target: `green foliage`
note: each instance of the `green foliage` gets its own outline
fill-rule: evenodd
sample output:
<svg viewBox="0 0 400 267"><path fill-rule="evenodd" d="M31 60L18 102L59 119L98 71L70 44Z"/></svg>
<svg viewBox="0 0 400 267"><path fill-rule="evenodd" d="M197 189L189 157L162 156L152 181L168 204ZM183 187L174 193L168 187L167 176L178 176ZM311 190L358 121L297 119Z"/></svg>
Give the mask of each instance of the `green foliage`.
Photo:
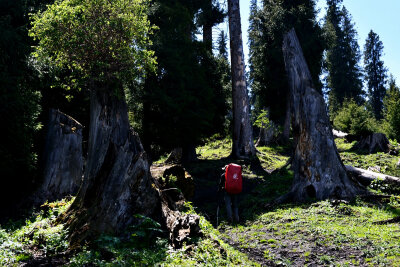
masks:
<svg viewBox="0 0 400 267"><path fill-rule="evenodd" d="M65 229L63 229L63 225L56 225L55 221L58 215L63 212L69 207L73 200L63 200L51 203L46 203L42 205L41 210L37 211L33 211L32 217L19 221L11 221L0 228L0 266L16 266L18 262L28 260L33 257L32 252L35 249L38 254L49 257L61 252L65 252L68 248L67 233Z"/></svg>
<svg viewBox="0 0 400 267"><path fill-rule="evenodd" d="M153 37L153 49L157 58L159 68L156 74L148 76L144 82L144 86L137 99L143 104L141 111L135 112L142 115L141 119L143 142L146 150L150 151L158 156L177 147L183 147L185 153L187 147L197 145L206 138L216 133L222 133L224 129L224 122L227 111L226 96L222 82L222 69L216 59L208 50L206 45L199 41L194 36L196 32L195 16L202 6L200 1L188 1L184 0L170 1L157 1L150 19L159 29Z"/></svg>
<svg viewBox="0 0 400 267"><path fill-rule="evenodd" d="M346 98L353 98L357 104L363 103L362 78L362 70L359 64L361 57L360 49L357 40L357 33L351 20L351 16L345 7L340 8L342 0L329 0L327 14L325 18L324 30L325 38L328 44L328 48L326 53L325 68L327 75L325 84L327 91L329 103L329 107L331 114L335 114Z"/></svg>
<svg viewBox="0 0 400 267"><path fill-rule="evenodd" d="M83 0L68 0L62 1L58 0L53 4L48 6L48 10L32 15L32 28L29 33L38 43L33 54L37 60L63 68L73 69L73 79L69 80L69 84L86 82L93 87L95 82L108 83L116 80L123 81L131 81L143 74L146 68L152 69L155 64L154 53L147 49L150 42L149 36L154 28L148 22L146 12L147 2L143 0L118 0L114 1L98 0L93 1Z"/></svg>
<svg viewBox="0 0 400 267"><path fill-rule="evenodd" d="M383 43L379 40L379 36L371 30L368 35L364 49L364 61L366 74L366 78L368 87L369 101L374 113L375 119L382 119L383 99L386 93L385 85L386 83L387 71L382 60L383 52Z"/></svg>
<svg viewBox="0 0 400 267"><path fill-rule="evenodd" d="M371 113L363 106L359 106L353 99L344 101L342 108L337 111L336 115L333 120L333 124L335 128L341 131L354 135L359 136L363 136L375 132L379 129L378 124Z"/></svg>
<svg viewBox="0 0 400 267"><path fill-rule="evenodd" d="M259 113L259 114L256 119L253 125L259 128L264 128L269 129L267 128L271 127L269 118L269 114L268 110L264 109Z"/></svg>
<svg viewBox="0 0 400 267"><path fill-rule="evenodd" d="M2 173L0 192L0 213L9 209L13 210L12 204L21 200L31 189L32 181L36 176L37 148L33 145L37 132L41 126L37 119L40 111L40 94L35 86L37 82L35 74L28 62L28 56L31 49L32 41L28 36L28 12L36 10L42 1L8 0L2 0L0 4L0 115L0 124L2 128L2 137L0 143L0 166Z"/></svg>
<svg viewBox="0 0 400 267"><path fill-rule="evenodd" d="M400 140L400 89L396 85L393 77L390 78L389 84L389 88L383 102L384 104L383 115L384 113L383 128L385 133L389 138L393 138L399 140Z"/></svg>
<svg viewBox="0 0 400 267"><path fill-rule="evenodd" d="M294 27L302 45L304 55L308 63L315 87L319 91L322 86L319 78L321 71L323 52L325 45L322 36L322 31L317 21L317 14L314 1L310 0L293 1L287 0L270 0L262 1L262 9L257 5L257 1L253 0L251 3L251 8L248 31L250 52L249 51L250 83L252 90L252 100L255 106L256 113L260 112L264 107L270 108L270 119L278 124L282 124L285 116L289 86L283 59L282 48L283 35L289 30Z"/></svg>

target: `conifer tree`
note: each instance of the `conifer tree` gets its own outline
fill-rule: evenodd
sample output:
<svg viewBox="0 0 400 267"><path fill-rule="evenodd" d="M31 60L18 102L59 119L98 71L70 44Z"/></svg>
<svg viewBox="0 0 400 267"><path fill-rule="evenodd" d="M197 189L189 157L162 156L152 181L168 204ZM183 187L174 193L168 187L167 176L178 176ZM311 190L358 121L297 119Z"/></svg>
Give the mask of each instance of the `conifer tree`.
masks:
<svg viewBox="0 0 400 267"><path fill-rule="evenodd" d="M388 137L393 139L400 140L400 90L395 81L393 76L390 76L389 83L389 87L383 102L384 106L383 107L383 113L384 117L383 126L385 133Z"/></svg>
<svg viewBox="0 0 400 267"><path fill-rule="evenodd" d="M364 60L366 76L367 83L368 89L369 101L373 111L376 119L381 119L382 117L383 99L385 95L386 91L385 85L386 83L387 71L381 58L383 55L383 44L379 37L376 33L371 30L368 35L364 49Z"/></svg>
<svg viewBox="0 0 400 267"><path fill-rule="evenodd" d="M31 47L34 43L32 39L28 37L29 23L29 13L37 10L45 1L4 0L0 2L0 109L0 123L2 127L2 137L0 141L0 168L2 172L0 182L0 213L6 209L10 210L14 208L9 204L16 202L27 195L32 188L37 172L37 154L38 150L35 141L40 125L38 118L41 109L40 104L40 96L37 75L29 61L29 55L31 51Z"/></svg>
<svg viewBox="0 0 400 267"><path fill-rule="evenodd" d="M317 22L317 16L314 0L308 0L295 1L285 0L266 0L262 1L262 5L257 5L257 0L252 0L251 5L249 24L249 37L250 55L249 59L250 67L250 80L252 91L252 99L256 113L265 108L270 108L270 117L272 121L282 125L286 117L288 88L286 72L282 55L282 47L283 35L292 28L294 27L297 33L304 51L304 55L309 65L311 73L316 89L320 91L322 86L319 77L321 73L323 53L325 45L322 36L322 31Z"/></svg>
<svg viewBox="0 0 400 267"><path fill-rule="evenodd" d="M160 28L154 36L152 48L155 52L158 63L157 73L150 75L145 79L142 99L143 107L142 125L143 129L143 140L146 150L155 157L179 147L183 148L183 160L190 161L195 160L195 147L205 138L215 133L223 131L223 123L226 110L225 98L221 82L221 76L217 70L218 65L213 55L209 52L209 48L195 38L197 27L195 17L202 8L202 2L181 0L177 1L168 0L157 2L158 8L150 18L151 22Z"/></svg>
<svg viewBox="0 0 400 267"><path fill-rule="evenodd" d="M353 98L359 105L363 102L362 79L362 70L359 64L361 57L360 49L357 40L357 33L351 20L351 16L345 7L340 8L342 0L328 0L328 10L326 15L324 28L328 45L325 64L327 73L326 82L330 113L334 114L346 98Z"/></svg>

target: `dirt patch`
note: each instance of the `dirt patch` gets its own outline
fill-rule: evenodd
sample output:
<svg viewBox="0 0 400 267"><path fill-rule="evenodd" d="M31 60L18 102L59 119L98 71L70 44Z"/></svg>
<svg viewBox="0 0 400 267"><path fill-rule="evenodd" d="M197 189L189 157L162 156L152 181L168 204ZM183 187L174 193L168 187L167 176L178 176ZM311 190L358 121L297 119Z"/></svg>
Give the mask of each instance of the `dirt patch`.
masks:
<svg viewBox="0 0 400 267"><path fill-rule="evenodd" d="M234 228L229 227L223 230L224 241L242 252L247 254L250 258L263 266L320 266L336 264L347 264L364 266L363 252L345 245L337 246L327 244L320 237L316 238L312 236L305 237L298 233L293 233L289 236L282 236L275 234L274 230L263 228L255 230L239 231Z"/></svg>

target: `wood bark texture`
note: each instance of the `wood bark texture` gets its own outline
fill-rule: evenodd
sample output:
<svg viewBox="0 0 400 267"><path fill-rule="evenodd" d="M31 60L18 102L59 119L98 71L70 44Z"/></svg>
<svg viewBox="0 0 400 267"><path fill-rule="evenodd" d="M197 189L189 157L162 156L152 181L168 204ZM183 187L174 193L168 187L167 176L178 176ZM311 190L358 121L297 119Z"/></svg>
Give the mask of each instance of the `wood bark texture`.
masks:
<svg viewBox="0 0 400 267"><path fill-rule="evenodd" d="M294 201L303 201L309 198L323 199L332 198L336 198L345 199L352 198L357 194L362 192L361 186L349 178L338 154L323 97L313 86L312 79L299 42L294 29L284 35L283 50L285 64L289 81L291 102L293 113L292 118L295 147L293 162L294 176L294 180L291 191L289 194Z"/></svg>
<svg viewBox="0 0 400 267"><path fill-rule="evenodd" d="M75 200L69 209L61 218L66 224L69 230L71 245L78 245L82 241L96 236L101 233L119 234L126 226L134 222L134 214L141 214L147 216L151 216L159 204L159 197L154 187L153 179L150 174L147 158L137 134L129 126L127 107L121 89L119 92L121 96L116 96L106 89L91 90L91 101L88 157L82 185Z"/></svg>
<svg viewBox="0 0 400 267"><path fill-rule="evenodd" d="M287 98L286 108L285 119L283 129L282 138L285 143L289 142L290 136L291 117L292 112L291 111L290 101L290 97Z"/></svg>
<svg viewBox="0 0 400 267"><path fill-rule="evenodd" d="M47 200L50 202L61 199L67 196L76 194L82 181L83 169L82 136L82 125L71 117L55 109L51 109L49 113L49 118L44 153L45 157L44 164L43 183L35 194L34 199L35 204L41 204Z"/></svg>
<svg viewBox="0 0 400 267"><path fill-rule="evenodd" d="M271 121L269 126L264 126L260 128L259 138L258 139L256 143L256 147L261 146L267 146L271 144L274 139L276 128L272 121Z"/></svg>
<svg viewBox="0 0 400 267"><path fill-rule="evenodd" d="M391 184L399 186L400 184L400 178L392 176L363 169L354 167L349 165L345 165L348 174L354 177L362 183L362 184L367 186L367 185L371 184L371 182L377 179L382 180L384 183Z"/></svg>
<svg viewBox="0 0 400 267"><path fill-rule="evenodd" d="M232 83L232 98L233 120L233 131L232 156L238 158L246 157L248 158L256 155L256 150L253 141L252 132L252 128L250 120L250 110L245 74L245 67L243 51L243 47L241 27L240 14L239 0L228 0L228 9L229 25L230 39L231 61Z"/></svg>
<svg viewBox="0 0 400 267"><path fill-rule="evenodd" d="M383 152L388 153L390 149L390 143L388 139L385 134L381 133L374 133L362 138L361 139L356 145L356 149L368 151L369 155L370 154L378 152Z"/></svg>

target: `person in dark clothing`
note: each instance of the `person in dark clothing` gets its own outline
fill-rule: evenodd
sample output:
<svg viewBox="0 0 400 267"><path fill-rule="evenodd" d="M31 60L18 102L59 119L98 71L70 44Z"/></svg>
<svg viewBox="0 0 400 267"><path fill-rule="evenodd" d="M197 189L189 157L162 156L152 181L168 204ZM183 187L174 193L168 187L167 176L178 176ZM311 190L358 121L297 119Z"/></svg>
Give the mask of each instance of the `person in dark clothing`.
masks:
<svg viewBox="0 0 400 267"><path fill-rule="evenodd" d="M232 223L233 221L238 222L239 222L238 206L238 199L239 195L237 194L230 194L226 192L225 187L225 170L227 166L225 166L222 170L224 171L222 175L220 177L219 187L218 192L223 192L224 194L224 198L228 220L228 221Z"/></svg>

